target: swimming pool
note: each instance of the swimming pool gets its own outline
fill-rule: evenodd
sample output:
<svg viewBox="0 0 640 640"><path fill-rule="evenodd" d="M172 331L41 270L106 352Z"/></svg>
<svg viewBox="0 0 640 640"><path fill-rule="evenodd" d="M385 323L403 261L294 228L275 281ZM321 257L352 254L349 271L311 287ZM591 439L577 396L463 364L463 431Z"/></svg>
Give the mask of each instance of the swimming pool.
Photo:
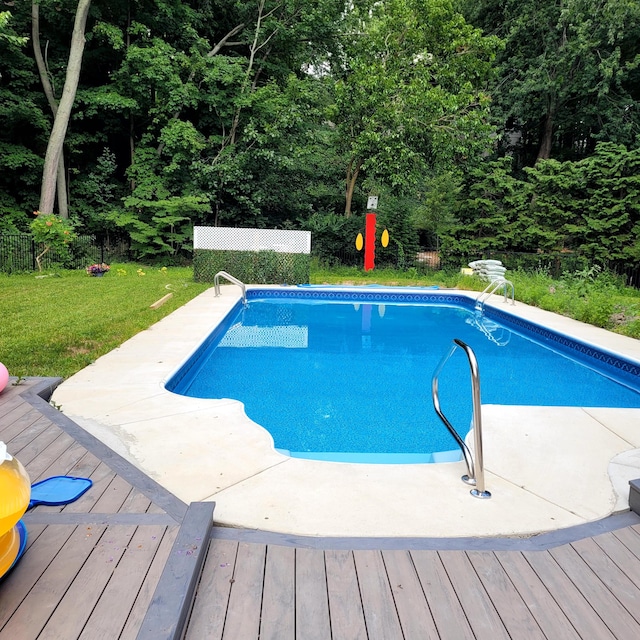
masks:
<svg viewBox="0 0 640 640"><path fill-rule="evenodd" d="M241 294L239 287L225 284L217 297L213 287L62 383L51 398L71 420L139 468L185 503L215 499L217 524L314 536L471 536L524 535L592 522L615 511L628 510L629 479L640 477L640 459L634 449L640 449L640 409L508 406L483 403L485 481L493 497L488 501L474 500L460 477L466 471L464 461L441 464L358 464L320 461L286 456L274 450L271 434L248 418L240 401L190 398L166 390L166 384L240 301ZM640 364L640 341L517 302L515 306L502 304L502 297L492 296L485 307L507 312L515 324L520 319L598 351ZM477 293L450 290L451 295L475 298ZM350 290L371 295L371 286ZM273 289L280 292L290 289L276 285ZM386 287L380 294L394 292Z"/></svg>
<svg viewBox="0 0 640 640"><path fill-rule="evenodd" d="M431 374L455 337L472 346L480 364L483 403L510 405L618 407L640 407L640 364L523 320L503 310L488 308L483 316L474 311L473 301L467 296L425 290L361 291L300 287L285 290L250 288L248 310L237 304L180 369L170 379L165 387L175 393L202 398L232 398L243 402L247 416L270 432L279 451L297 457L358 462L427 462L460 459L454 442L433 411L430 388ZM440 397L447 416L463 434L469 428L471 415L471 397L468 367L462 354L451 360L440 379Z"/></svg>

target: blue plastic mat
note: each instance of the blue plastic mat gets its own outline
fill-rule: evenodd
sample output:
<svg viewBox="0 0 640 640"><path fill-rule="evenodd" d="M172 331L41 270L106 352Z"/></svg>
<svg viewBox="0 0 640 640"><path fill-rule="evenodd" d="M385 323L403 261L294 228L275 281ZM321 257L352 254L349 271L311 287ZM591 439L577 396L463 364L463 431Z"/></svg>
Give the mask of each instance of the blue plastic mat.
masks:
<svg viewBox="0 0 640 640"><path fill-rule="evenodd" d="M31 488L31 498L28 509L41 505L53 506L67 504L76 500L88 490L92 485L92 480L87 478L83 478L68 476L55 476L33 484Z"/></svg>

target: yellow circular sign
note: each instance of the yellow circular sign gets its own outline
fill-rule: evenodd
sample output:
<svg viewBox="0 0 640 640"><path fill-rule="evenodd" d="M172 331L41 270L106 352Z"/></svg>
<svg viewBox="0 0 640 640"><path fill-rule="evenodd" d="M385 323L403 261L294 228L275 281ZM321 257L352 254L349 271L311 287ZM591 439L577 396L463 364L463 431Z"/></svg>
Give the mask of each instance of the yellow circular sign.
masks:
<svg viewBox="0 0 640 640"><path fill-rule="evenodd" d="M387 247L389 243L389 234L387 229L384 229L384 230L381 237L381 243L383 247Z"/></svg>
<svg viewBox="0 0 640 640"><path fill-rule="evenodd" d="M362 233L358 233L355 243L356 248L358 251L362 250L364 243Z"/></svg>

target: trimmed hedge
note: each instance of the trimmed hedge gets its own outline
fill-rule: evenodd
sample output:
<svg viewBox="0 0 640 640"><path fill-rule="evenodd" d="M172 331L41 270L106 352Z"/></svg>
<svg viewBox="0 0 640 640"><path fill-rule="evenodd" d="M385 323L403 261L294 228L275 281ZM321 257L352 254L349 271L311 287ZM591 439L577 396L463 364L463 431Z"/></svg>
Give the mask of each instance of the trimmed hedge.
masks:
<svg viewBox="0 0 640 640"><path fill-rule="evenodd" d="M310 256L306 254L300 254L282 253L268 250L256 252L238 251L226 251L203 249L195 249L193 258L194 280L198 282L213 282L216 274L220 271L225 271L246 284L308 284L310 276Z"/></svg>

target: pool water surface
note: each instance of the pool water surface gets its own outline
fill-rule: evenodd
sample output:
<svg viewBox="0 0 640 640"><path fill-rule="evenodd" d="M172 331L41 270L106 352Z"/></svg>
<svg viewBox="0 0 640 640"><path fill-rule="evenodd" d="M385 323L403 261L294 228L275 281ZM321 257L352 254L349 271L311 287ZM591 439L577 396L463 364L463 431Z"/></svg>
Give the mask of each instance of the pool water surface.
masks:
<svg viewBox="0 0 640 640"><path fill-rule="evenodd" d="M247 416L270 432L276 448L293 456L335 460L377 462L428 462L459 458L456 445L433 409L430 377L456 337L473 348L480 366L482 401L486 404L593 407L640 407L635 364L599 365L611 359L586 354L573 344L510 322L506 314L480 315L467 298L461 301L426 295L418 300L360 297L349 301L346 294L329 300L306 295L292 299L272 295L261 297L260 290L253 292L247 309L238 304L188 361L167 383L167 390L196 398L232 398L243 403ZM463 436L471 423L471 392L468 362L459 349L440 374L440 400L445 414Z"/></svg>

